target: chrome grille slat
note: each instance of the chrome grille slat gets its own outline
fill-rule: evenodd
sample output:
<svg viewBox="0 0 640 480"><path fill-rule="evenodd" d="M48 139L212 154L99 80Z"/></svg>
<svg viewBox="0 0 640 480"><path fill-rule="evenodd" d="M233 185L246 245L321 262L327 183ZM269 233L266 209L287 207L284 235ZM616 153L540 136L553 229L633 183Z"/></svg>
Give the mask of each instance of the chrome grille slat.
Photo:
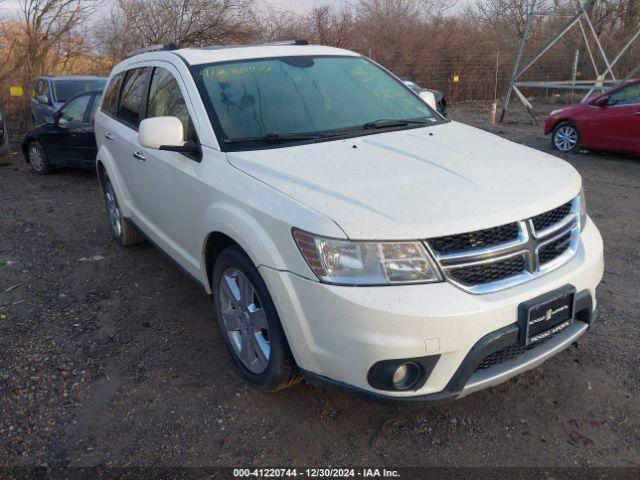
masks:
<svg viewBox="0 0 640 480"><path fill-rule="evenodd" d="M461 234L462 240L458 241L455 235L426 240L427 246L434 255L448 281L468 292L481 294L500 290L523 283L552 270L567 262L577 251L580 234L580 213L579 196L575 199L554 209L534 217L510 224L517 226L517 235L512 239L503 235L503 231L495 232L505 226L486 229L491 232L485 235L483 230ZM474 239L479 247L457 250L449 248L463 244L470 245L469 238ZM496 238L509 238L507 241L491 244L490 240ZM544 229L536 231L536 224ZM438 250L444 245L448 251ZM513 260L520 256L523 262ZM482 272L486 272L486 278L482 278ZM509 231L514 232L513 227L509 227ZM570 206L568 215L566 205ZM552 219L556 223L549 223Z"/></svg>

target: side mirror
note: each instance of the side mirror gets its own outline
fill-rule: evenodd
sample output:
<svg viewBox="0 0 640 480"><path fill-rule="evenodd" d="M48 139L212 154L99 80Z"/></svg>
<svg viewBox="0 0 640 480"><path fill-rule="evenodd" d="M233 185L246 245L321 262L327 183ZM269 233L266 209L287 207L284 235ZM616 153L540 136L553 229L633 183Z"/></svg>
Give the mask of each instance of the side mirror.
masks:
<svg viewBox="0 0 640 480"><path fill-rule="evenodd" d="M437 104L435 96L432 92L428 91L421 91L418 95L422 100L434 110L437 111Z"/></svg>
<svg viewBox="0 0 640 480"><path fill-rule="evenodd" d="M607 106L610 98L609 96L605 95L605 96L598 98L594 103L595 106L602 108Z"/></svg>
<svg viewBox="0 0 640 480"><path fill-rule="evenodd" d="M187 141L185 143L183 123L176 117L155 117L142 120L139 126L138 135L138 140L141 146L148 148L153 149L182 153L199 162L202 156L202 151L199 143Z"/></svg>
<svg viewBox="0 0 640 480"><path fill-rule="evenodd" d="M36 100L39 104L48 105L50 104L49 97L46 95L38 95L36 98Z"/></svg>
<svg viewBox="0 0 640 480"><path fill-rule="evenodd" d="M177 117L155 117L145 119L140 123L138 133L138 140L141 146L152 149L170 149L162 147L171 147L176 148L183 147L185 143L184 137L183 124Z"/></svg>

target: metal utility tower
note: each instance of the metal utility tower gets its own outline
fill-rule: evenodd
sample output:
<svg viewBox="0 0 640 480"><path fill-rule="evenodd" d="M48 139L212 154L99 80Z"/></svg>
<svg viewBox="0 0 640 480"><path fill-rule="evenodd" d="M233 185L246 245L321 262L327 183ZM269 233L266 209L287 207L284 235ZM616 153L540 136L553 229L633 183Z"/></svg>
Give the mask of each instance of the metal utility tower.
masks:
<svg viewBox="0 0 640 480"><path fill-rule="evenodd" d="M552 89L583 90L587 92L584 98L588 98L595 90L604 90L631 77L640 71L640 65L635 69L624 79L619 79L616 75L614 68L630 47L640 36L640 24L637 32L633 35L611 62L605 51L588 14L588 8L598 0L571 0L563 7L557 7L557 1L553 2L546 0L531 0L530 9L522 36L520 40L513 71L505 97L499 123L503 123L513 92L520 99L533 119L537 123L533 107L529 101L522 93L520 88ZM521 76L544 56L560 39L576 25L580 28L596 76L596 80L580 81L520 81ZM523 55L532 23L536 17L551 15L571 17L560 29L530 61L522 66ZM601 72L596 61L598 54L604 61L605 69ZM589 37L593 38L598 52L595 56L589 41Z"/></svg>

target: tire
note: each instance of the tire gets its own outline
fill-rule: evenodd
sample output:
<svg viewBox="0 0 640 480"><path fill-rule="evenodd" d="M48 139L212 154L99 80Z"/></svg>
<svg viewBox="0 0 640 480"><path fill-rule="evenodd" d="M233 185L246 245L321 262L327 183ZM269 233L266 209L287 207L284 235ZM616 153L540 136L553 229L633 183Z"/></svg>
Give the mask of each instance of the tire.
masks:
<svg viewBox="0 0 640 480"><path fill-rule="evenodd" d="M123 217L112 185L107 175L105 175L102 181L103 192L107 210L107 216L110 230L118 243L124 247L141 243L145 241L145 238L128 219Z"/></svg>
<svg viewBox="0 0 640 480"><path fill-rule="evenodd" d="M565 121L555 126L552 133L551 138L552 147L564 153L578 153L580 150L580 135L579 130L575 123L569 121Z"/></svg>
<svg viewBox="0 0 640 480"><path fill-rule="evenodd" d="M27 148L27 155L32 171L38 175L43 175L50 174L54 168L50 163L44 149L38 141L32 141Z"/></svg>
<svg viewBox="0 0 640 480"><path fill-rule="evenodd" d="M300 377L271 297L258 271L246 254L238 246L231 246L219 254L214 266L212 276L213 301L215 311L226 346L242 376L249 384L258 389L269 392L279 391L298 382Z"/></svg>

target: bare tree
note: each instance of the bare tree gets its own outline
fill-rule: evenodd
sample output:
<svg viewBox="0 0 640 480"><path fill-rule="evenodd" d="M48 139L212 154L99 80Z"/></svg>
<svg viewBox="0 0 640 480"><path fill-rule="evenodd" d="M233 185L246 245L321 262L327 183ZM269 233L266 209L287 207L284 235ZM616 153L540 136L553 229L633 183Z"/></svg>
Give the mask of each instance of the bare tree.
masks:
<svg viewBox="0 0 640 480"><path fill-rule="evenodd" d="M45 72L48 66L48 60L58 52L65 43L69 47L68 41L74 30L86 21L96 10L100 4L100 0L19 0L20 11L19 16L20 31L15 43L14 63L23 73L23 79L27 81ZM0 80L4 77L16 72L5 71L0 73Z"/></svg>
<svg viewBox="0 0 640 480"><path fill-rule="evenodd" d="M346 6L339 10L332 9L330 6L326 5L313 9L308 18L308 23L314 40L322 45L327 45L337 47L342 47L351 42L354 26L354 18L350 9Z"/></svg>
<svg viewBox="0 0 640 480"><path fill-rule="evenodd" d="M250 0L118 0L106 22L98 24L97 35L101 44L101 50L118 57L133 49L155 44L174 42L182 46L200 46L221 43L232 43L244 40L252 33L254 26Z"/></svg>

